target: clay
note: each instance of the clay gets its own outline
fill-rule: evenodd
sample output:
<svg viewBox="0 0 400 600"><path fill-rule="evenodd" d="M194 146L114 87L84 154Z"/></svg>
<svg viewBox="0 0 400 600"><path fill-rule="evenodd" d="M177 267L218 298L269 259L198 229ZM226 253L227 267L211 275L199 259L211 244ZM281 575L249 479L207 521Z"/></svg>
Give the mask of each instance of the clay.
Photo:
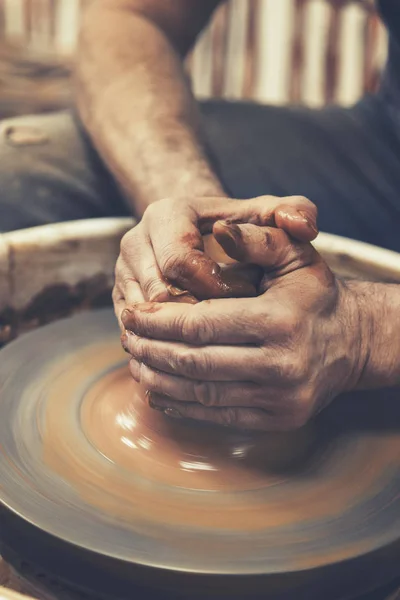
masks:
<svg viewBox="0 0 400 600"><path fill-rule="evenodd" d="M213 235L203 236L205 255L213 260L215 264L195 253L176 274L176 281L170 280L168 285L171 296L171 301L178 302L191 302L220 297L252 297L257 295L262 276L262 269L254 265L241 264L229 257L215 239ZM196 243L192 235L188 233L189 237L183 239L184 243Z"/></svg>
<svg viewBox="0 0 400 600"><path fill-rule="evenodd" d="M128 564L145 564L180 571L208 573L262 574L273 581L279 572L279 596L269 591L265 598L293 598L283 592L291 579L283 575L288 573L317 587L318 596L331 600L341 600L330 579L319 575L321 569L334 569L338 579L347 559L361 568L368 556L376 556L366 578L346 576L340 591L362 592L365 586L380 585L391 565L393 579L397 574L397 542L400 538L400 431L400 404L397 391L362 394L335 403L307 428L291 434L252 434L173 421L147 407L144 391L129 377L126 355L120 347L113 311L100 311L53 324L21 338L3 350L0 365L1 500L28 519L57 538L106 556L114 556ZM17 375L24 368L24 381Z"/></svg>

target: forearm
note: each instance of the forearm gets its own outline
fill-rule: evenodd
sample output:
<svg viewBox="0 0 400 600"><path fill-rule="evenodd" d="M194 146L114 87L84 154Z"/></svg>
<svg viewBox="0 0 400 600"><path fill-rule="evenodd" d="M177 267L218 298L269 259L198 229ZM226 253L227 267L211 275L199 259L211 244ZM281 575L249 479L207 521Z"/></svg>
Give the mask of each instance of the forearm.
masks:
<svg viewBox="0 0 400 600"><path fill-rule="evenodd" d="M79 59L76 70L76 89L79 114L96 147L135 210L140 216L150 203L166 196L223 195L223 189L208 163L200 138L199 119L196 104L184 75L180 58L164 34L154 23L131 10L113 7L102 2L94 4L88 11L84 20L80 40Z"/></svg>
<svg viewBox="0 0 400 600"><path fill-rule="evenodd" d="M390 387L400 385L400 284L388 284L357 282L350 282L349 286L356 295L359 311L363 342L364 364L358 388L363 389L378 387Z"/></svg>

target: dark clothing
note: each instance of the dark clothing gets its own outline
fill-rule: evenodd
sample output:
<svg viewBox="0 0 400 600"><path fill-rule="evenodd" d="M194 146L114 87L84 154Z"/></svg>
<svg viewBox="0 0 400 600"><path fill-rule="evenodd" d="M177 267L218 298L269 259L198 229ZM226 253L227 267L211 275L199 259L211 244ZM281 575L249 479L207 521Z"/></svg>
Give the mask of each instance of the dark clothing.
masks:
<svg viewBox="0 0 400 600"><path fill-rule="evenodd" d="M227 189L233 197L243 198L266 194L282 196L299 194L307 196L319 207L319 229L400 251L400 2L396 0L380 0L379 7L390 31L390 54L380 90L376 95L364 98L352 108L328 107L321 110L216 101L204 102L201 106L210 158ZM110 216L128 215L128 209L113 180L70 113L62 113L38 117L33 116L2 122L0 144L0 230L5 231L59 221ZM34 127L39 138L25 141L24 127Z"/></svg>

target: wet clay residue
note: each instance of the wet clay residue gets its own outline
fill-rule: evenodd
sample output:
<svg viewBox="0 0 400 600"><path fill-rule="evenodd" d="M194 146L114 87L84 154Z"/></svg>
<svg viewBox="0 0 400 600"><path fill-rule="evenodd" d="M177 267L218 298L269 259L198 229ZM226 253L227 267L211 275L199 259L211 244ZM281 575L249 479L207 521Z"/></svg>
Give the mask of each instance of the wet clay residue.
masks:
<svg viewBox="0 0 400 600"><path fill-rule="evenodd" d="M111 288L106 276L98 275L75 285L59 284L48 287L35 297L31 301L24 309L18 311L7 307L0 315L0 348L19 335L43 325L65 317L81 310L111 306Z"/></svg>

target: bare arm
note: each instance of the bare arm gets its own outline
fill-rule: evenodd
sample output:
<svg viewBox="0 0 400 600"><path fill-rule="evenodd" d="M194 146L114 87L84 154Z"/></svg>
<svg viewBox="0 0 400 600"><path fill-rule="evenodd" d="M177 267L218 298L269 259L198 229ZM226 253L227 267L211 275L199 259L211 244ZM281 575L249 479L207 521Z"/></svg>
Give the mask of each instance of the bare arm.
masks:
<svg viewBox="0 0 400 600"><path fill-rule="evenodd" d="M182 61L221 0L95 0L86 12L81 31L76 72L77 103L80 116L103 159L113 173L136 213L142 215L148 205L166 196L179 197L192 196L218 196L224 193L205 156L202 145L196 104L183 71Z"/></svg>

